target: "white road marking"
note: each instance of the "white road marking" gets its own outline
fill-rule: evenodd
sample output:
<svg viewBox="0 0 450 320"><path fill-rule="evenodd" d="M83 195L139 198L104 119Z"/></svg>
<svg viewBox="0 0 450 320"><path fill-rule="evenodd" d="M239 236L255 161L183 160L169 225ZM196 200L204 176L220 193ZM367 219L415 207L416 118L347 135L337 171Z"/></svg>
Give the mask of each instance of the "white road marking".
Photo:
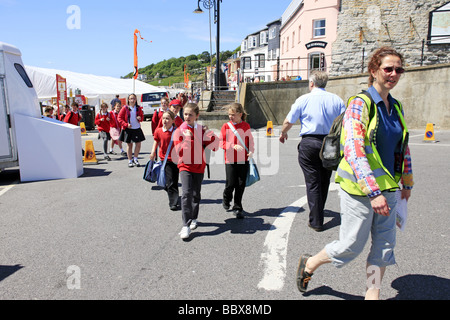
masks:
<svg viewBox="0 0 450 320"><path fill-rule="evenodd" d="M0 191L0 196L1 196L11 189L12 187L13 189L14 185L7 185L9 186L0 187L1 188Z"/></svg>
<svg viewBox="0 0 450 320"><path fill-rule="evenodd" d="M304 196L293 203L289 206L276 218L267 235L264 244L264 250L261 255L261 263L264 268L264 274L262 280L259 282L258 287L260 289L280 291L284 285L286 274L287 249L290 230L296 215L299 212L300 208L307 204L307 197ZM329 190L330 191L338 190L339 185L331 182Z"/></svg>

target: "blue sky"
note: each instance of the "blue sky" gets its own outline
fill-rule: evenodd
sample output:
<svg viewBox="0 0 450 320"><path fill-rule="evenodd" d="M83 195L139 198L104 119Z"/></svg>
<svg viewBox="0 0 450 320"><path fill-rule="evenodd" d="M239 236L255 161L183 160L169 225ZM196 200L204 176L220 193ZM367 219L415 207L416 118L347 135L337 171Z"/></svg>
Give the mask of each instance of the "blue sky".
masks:
<svg viewBox="0 0 450 320"><path fill-rule="evenodd" d="M120 77L133 71L133 36L135 28L139 30L143 38L151 42L138 41L139 68L173 57L185 56L210 50L209 23L208 11L202 6L204 14L193 14L194 10L197 6L197 0L129 0L125 1L109 0L68 0L51 1L47 0L36 1L26 0L0 0L0 41L15 45L21 50L24 64L38 67L59 69L107 76ZM247 35L264 28L266 24L281 17L291 0L223 0L221 4L221 51L228 50L233 51ZM74 23L75 13L67 10L71 5L75 5L80 9L79 29L68 29L67 21ZM215 53L216 25L212 24L212 48Z"/></svg>

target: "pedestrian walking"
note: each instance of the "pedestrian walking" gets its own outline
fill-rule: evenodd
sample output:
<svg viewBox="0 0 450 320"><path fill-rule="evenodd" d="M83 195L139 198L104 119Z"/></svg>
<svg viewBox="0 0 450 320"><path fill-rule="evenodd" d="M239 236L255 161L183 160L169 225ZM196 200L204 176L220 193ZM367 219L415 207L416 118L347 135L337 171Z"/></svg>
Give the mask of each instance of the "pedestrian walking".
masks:
<svg viewBox="0 0 450 320"><path fill-rule="evenodd" d="M234 214L237 218L244 218L244 213L242 200L246 184L246 179L249 168L249 157L253 157L254 147L254 140L252 135L250 126L246 121L246 114L244 109L240 103L232 103L228 109L228 113L230 121L224 124L221 129L220 145L224 152L226 179L225 187L223 193L223 198L222 205L227 212L231 206L231 201L234 199L232 210ZM243 146L240 140L246 144Z"/></svg>
<svg viewBox="0 0 450 320"><path fill-rule="evenodd" d="M308 226L317 231L323 231L324 213L324 209L328 193L331 175L332 171L325 169L319 156L320 151L324 137L328 134L335 118L345 111L345 105L342 99L336 95L328 92L325 89L328 79L327 73L322 71L314 71L311 75L309 81L309 87L310 93L300 96L291 107L291 109L284 122L281 130L280 141L282 144L288 138L287 133L296 122L300 119L301 126L300 135L302 139L298 145L298 161L303 172L305 180L308 205L310 210Z"/></svg>
<svg viewBox="0 0 450 320"><path fill-rule="evenodd" d="M395 264L394 250L396 238L396 198L394 190L399 189L402 181L401 198L408 200L413 186L413 178L411 166L411 158L408 145L408 132L405 122L401 103L392 97L390 92L398 83L404 71L403 67L404 61L402 55L392 48L382 47L374 52L368 65L370 86L366 93L360 94L350 99L344 118L340 141L344 146L344 157L339 164L335 181L340 184L341 222L339 239L328 244L320 252L313 256L306 254L300 258L297 274L297 285L299 290L304 292L313 274L318 267L326 263L331 263L337 267L341 267L352 260L361 253L370 235L372 242L366 265L367 283L366 299L379 299L381 283L387 265Z"/></svg>
<svg viewBox="0 0 450 320"><path fill-rule="evenodd" d="M118 117L120 126L122 130L119 140L123 142L127 143L127 156L129 161L128 165L129 167L140 166L138 159L139 154L141 147L141 142L145 140L145 137L141 128L141 123L144 118L143 110L137 103L137 99L135 94L130 94L127 100L127 104L121 110ZM133 152L133 143L135 144L134 153Z"/></svg>
<svg viewBox="0 0 450 320"><path fill-rule="evenodd" d="M112 161L108 154L108 143L111 139L110 133L111 121L111 115L109 111L108 113L108 106L106 103L102 103L100 107L100 111L96 116L94 121L97 126L97 128L99 132L99 139L101 138L103 141L103 145L104 159L108 161Z"/></svg>
<svg viewBox="0 0 450 320"><path fill-rule="evenodd" d="M120 101L118 101L113 108L114 109L110 112L111 116L111 125L110 129L111 141L111 145L110 149L109 154L115 154L114 150L114 146L117 144L120 149L122 157L123 156L128 154L123 150L123 145L119 138L120 138L121 128L118 119L119 114L122 107Z"/></svg>
<svg viewBox="0 0 450 320"><path fill-rule="evenodd" d="M182 187L181 205L183 225L179 236L183 239L189 238L191 231L197 228L197 222L201 197L201 187L206 166L205 153L204 149L208 148L215 151L219 148L219 139L212 131L197 123L199 115L199 107L195 104L190 103L184 106L184 115L185 121L176 131L174 137L175 150L179 158L178 165Z"/></svg>
<svg viewBox="0 0 450 320"><path fill-rule="evenodd" d="M178 161L175 152L172 152L173 148L173 135L176 128L174 124L175 115L172 111L166 110L162 115L162 127L157 129L154 134L154 141L150 157L151 160L155 160L158 146L159 146L159 157L163 162L167 156L167 161L165 167L166 186L164 188L168 195L169 201L169 208L174 211L179 209L179 190L178 186L179 178L179 170L177 165Z"/></svg>
<svg viewBox="0 0 450 320"><path fill-rule="evenodd" d="M68 111L63 120L64 122L69 123L73 125L78 126L79 122L82 120L82 116L79 112L79 106L77 102L73 102L71 105L72 110Z"/></svg>
<svg viewBox="0 0 450 320"><path fill-rule="evenodd" d="M165 112L169 109L169 104L170 102L168 97L163 97L161 100L161 108L155 110L151 120L152 125L152 130L153 136L159 124L163 114Z"/></svg>

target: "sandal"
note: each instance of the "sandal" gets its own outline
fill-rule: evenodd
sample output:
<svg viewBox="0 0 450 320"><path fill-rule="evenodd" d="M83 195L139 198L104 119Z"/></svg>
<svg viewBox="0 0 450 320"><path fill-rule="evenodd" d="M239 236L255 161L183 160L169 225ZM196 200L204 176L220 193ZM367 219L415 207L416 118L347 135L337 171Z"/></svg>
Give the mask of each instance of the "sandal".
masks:
<svg viewBox="0 0 450 320"><path fill-rule="evenodd" d="M299 263L297 273L297 286L299 291L302 292L306 292L307 287L310 280L313 275L313 273L309 273L305 271L306 265L307 260L311 257L311 255L305 254L306 255L302 255L299 261Z"/></svg>

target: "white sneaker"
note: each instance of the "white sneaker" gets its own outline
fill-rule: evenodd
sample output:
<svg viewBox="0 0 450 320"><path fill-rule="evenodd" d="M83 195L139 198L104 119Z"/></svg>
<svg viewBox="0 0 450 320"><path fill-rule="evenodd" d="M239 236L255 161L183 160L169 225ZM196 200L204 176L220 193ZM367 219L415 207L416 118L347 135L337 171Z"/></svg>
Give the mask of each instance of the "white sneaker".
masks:
<svg viewBox="0 0 450 320"><path fill-rule="evenodd" d="M187 239L189 236L191 232L190 227L186 226L183 226L179 234L181 239Z"/></svg>
<svg viewBox="0 0 450 320"><path fill-rule="evenodd" d="M197 227L197 221L195 218L193 221L192 219L190 226L190 230L195 230Z"/></svg>

